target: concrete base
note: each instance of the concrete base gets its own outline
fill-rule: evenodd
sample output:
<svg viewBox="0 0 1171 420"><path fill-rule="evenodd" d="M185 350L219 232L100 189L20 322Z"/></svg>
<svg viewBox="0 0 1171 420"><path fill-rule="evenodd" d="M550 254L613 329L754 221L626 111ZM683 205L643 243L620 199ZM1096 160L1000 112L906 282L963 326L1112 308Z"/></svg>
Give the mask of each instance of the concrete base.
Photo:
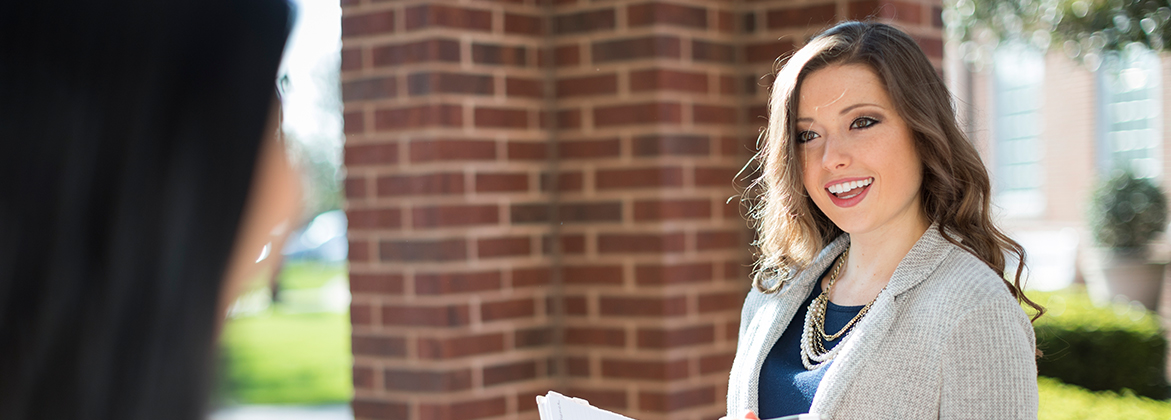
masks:
<svg viewBox="0 0 1171 420"><path fill-rule="evenodd" d="M1082 261L1087 290L1096 305L1105 305L1116 299L1141 302L1148 310L1157 311L1166 266L1166 262L1152 262L1146 254L1121 254L1107 248L1090 248L1084 250Z"/></svg>
<svg viewBox="0 0 1171 420"><path fill-rule="evenodd" d="M306 406L262 405L255 405L227 407L214 411L208 419L212 420L353 420L354 418L351 408L348 404L334 404L336 405Z"/></svg>

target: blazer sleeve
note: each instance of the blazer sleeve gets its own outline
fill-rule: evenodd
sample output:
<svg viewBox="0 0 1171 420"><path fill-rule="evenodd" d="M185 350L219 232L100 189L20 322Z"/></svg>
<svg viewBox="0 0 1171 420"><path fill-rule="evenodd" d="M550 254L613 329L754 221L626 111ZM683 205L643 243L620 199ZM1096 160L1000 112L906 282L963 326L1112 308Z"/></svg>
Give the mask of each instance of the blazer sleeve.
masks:
<svg viewBox="0 0 1171 420"><path fill-rule="evenodd" d="M940 403L940 419L1036 419L1038 412L1037 370L1035 356L1035 340L1033 328L1027 316L1017 303L1008 295L991 296L958 320L944 343L942 362L942 385Z"/></svg>

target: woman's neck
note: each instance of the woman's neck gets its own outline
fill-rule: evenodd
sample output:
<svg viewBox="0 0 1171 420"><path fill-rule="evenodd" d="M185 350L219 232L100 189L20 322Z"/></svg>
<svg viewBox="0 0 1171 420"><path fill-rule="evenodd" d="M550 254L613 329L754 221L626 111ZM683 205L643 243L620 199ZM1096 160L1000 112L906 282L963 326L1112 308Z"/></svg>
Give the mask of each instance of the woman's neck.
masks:
<svg viewBox="0 0 1171 420"><path fill-rule="evenodd" d="M930 225L927 221L922 220L910 225L889 229L882 229L865 233L851 234L849 253L845 268L830 297L833 302L840 305L863 305L873 300L889 281L898 265Z"/></svg>

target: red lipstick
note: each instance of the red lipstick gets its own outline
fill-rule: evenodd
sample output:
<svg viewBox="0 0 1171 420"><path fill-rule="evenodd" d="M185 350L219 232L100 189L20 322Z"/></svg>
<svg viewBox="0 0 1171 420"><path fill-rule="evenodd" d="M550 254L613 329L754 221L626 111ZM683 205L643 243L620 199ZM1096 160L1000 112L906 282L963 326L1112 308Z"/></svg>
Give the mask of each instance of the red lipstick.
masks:
<svg viewBox="0 0 1171 420"><path fill-rule="evenodd" d="M835 180L830 182L825 185L825 190L831 200L836 206L846 208L855 206L865 198L874 182L873 178L869 177L859 177L855 178L848 178ZM830 187L845 183L854 182L854 181L864 182L865 185L857 187L844 191L839 191L837 195L830 191Z"/></svg>

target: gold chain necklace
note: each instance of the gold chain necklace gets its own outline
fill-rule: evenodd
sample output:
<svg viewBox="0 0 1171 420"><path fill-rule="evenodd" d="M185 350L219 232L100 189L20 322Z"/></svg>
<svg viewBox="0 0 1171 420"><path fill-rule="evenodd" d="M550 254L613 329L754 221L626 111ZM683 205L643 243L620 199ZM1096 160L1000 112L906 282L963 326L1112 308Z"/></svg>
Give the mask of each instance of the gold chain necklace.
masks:
<svg viewBox="0 0 1171 420"><path fill-rule="evenodd" d="M824 344L837 339L851 331L853 326L864 316L875 302L877 297L866 305L840 330L836 333L831 335L825 332L825 318L830 294L839 276L841 269L848 258L849 247L839 258L838 261L830 275L829 283L819 296L812 301L808 309L805 320L801 343L802 362L808 371L816 369L836 356L842 346L835 346L830 350L825 349Z"/></svg>

